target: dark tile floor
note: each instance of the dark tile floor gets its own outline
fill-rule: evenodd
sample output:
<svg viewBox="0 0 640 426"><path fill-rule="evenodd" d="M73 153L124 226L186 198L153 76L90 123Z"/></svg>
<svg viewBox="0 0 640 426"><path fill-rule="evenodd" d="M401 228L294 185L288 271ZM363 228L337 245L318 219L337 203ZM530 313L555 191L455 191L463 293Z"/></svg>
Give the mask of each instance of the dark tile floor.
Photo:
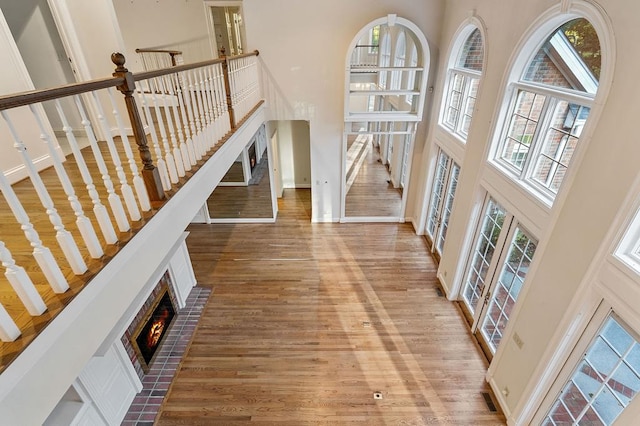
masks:
<svg viewBox="0 0 640 426"><path fill-rule="evenodd" d="M141 426L152 425L185 351L211 292L210 288L194 287L186 301L186 306L180 310L156 357L150 370L142 379L143 389L135 398L124 419L121 426Z"/></svg>

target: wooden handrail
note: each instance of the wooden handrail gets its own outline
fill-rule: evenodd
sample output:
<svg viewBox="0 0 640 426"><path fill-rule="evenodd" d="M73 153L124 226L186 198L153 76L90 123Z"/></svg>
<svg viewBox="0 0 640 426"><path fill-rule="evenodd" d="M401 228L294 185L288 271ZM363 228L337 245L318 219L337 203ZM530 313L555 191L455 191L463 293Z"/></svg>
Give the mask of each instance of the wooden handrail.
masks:
<svg viewBox="0 0 640 426"><path fill-rule="evenodd" d="M252 56L259 56L259 52L258 50L254 50L254 51L243 54L230 57L224 56L229 60L234 60Z"/></svg>
<svg viewBox="0 0 640 426"><path fill-rule="evenodd" d="M123 77L112 77L110 78L98 79L86 82L69 84L48 89L28 91L9 95L0 96L0 110L5 110L64 97L76 95L96 90L119 86L124 83Z"/></svg>
<svg viewBox="0 0 640 426"><path fill-rule="evenodd" d="M176 66L169 68L162 69L149 71L138 72L133 74L134 81L139 81L162 76L174 73L186 71L193 69L225 62L223 58L219 58L217 59L209 60L200 62Z"/></svg>
<svg viewBox="0 0 640 426"><path fill-rule="evenodd" d="M165 53L177 55L178 54L182 54L183 52L178 50L174 50L156 49L138 48L134 50L137 53Z"/></svg>

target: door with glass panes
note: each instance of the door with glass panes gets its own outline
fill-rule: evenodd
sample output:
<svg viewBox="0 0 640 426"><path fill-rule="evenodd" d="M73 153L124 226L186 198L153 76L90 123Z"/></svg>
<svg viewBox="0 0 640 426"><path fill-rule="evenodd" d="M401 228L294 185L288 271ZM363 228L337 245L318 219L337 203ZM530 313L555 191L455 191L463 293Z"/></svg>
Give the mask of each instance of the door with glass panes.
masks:
<svg viewBox="0 0 640 426"><path fill-rule="evenodd" d="M522 288L536 249L537 241L511 214L491 197L487 196L476 232L472 251L466 271L461 295L463 310L487 357L491 360L500 343L511 314Z"/></svg>
<svg viewBox="0 0 640 426"><path fill-rule="evenodd" d="M431 244L431 249L437 259L441 258L448 227L449 220L453 204L459 176L460 168L457 163L443 151L440 149L438 154L437 163L431 194L426 224L426 234L427 238Z"/></svg>

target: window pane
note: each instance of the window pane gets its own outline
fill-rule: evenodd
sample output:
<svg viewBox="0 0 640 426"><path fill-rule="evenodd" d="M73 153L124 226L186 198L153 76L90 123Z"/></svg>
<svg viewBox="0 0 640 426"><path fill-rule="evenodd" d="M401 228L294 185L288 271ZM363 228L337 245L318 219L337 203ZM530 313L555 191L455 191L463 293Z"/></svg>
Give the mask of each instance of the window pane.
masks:
<svg viewBox="0 0 640 426"><path fill-rule="evenodd" d="M477 240L472 257L471 267L468 272L463 292L463 299L472 313L475 312L476 305L484 288L484 284L491 260L495 251L495 247L506 215L506 211L494 201L490 199L485 210L482 221L482 225L479 227Z"/></svg>
<svg viewBox="0 0 640 426"><path fill-rule="evenodd" d="M484 56L482 36L478 28L476 28L468 37L465 42L456 65L459 68L464 68L476 71L481 72L483 67L483 54Z"/></svg>
<svg viewBox="0 0 640 426"><path fill-rule="evenodd" d="M503 145L501 157L521 171L523 168L538 125L538 121L546 98L542 95L524 91L519 91L517 97L513 113L511 117L509 127Z"/></svg>
<svg viewBox="0 0 640 426"><path fill-rule="evenodd" d="M523 283L531 263L536 247L536 242L526 235L521 229L517 227L513 240L510 245L508 253L490 302L481 330L492 352L496 351L508 322L515 304L522 288Z"/></svg>
<svg viewBox="0 0 640 426"><path fill-rule="evenodd" d="M568 22L557 29L546 41L530 62L529 66L524 75L524 80L562 88L568 88L594 94L597 90L601 66L601 53L599 40L593 27L586 19L580 18Z"/></svg>
<svg viewBox="0 0 640 426"><path fill-rule="evenodd" d="M553 406L545 420L553 420L555 414L558 410L558 403L562 402L580 425L611 425L623 410L631 401L640 389L640 379L637 373L640 369L640 357L638 351L638 343L619 321L612 316L609 316L599 333L593 340L579 365L565 386L559 398Z"/></svg>
<svg viewBox="0 0 640 426"><path fill-rule="evenodd" d="M434 178L433 186L428 218L427 219L427 232L432 239L434 239L435 233L439 220L439 214L444 188L449 158L444 152L440 151L436 170L436 174Z"/></svg>
<svg viewBox="0 0 640 426"><path fill-rule="evenodd" d="M460 167L455 163L453 163L453 169L449 181L449 185L447 190L446 199L443 212L442 213L442 222L436 246L438 252L442 253L448 227L448 223L450 216L457 186Z"/></svg>
<svg viewBox="0 0 640 426"><path fill-rule="evenodd" d="M560 100L554 100L555 106L551 120L551 125L547 131L533 174L532 178L555 193L560 186L571 158L577 146L579 138L589 113L590 108Z"/></svg>

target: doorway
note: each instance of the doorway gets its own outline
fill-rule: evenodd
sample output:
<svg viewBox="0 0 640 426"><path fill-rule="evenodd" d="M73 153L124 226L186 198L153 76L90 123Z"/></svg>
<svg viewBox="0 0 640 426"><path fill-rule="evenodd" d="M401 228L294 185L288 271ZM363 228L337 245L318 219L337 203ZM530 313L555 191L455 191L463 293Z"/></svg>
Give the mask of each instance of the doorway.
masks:
<svg viewBox="0 0 640 426"><path fill-rule="evenodd" d="M462 291L460 296L464 313L485 354L491 360L499 345L513 309L523 286L537 247L537 241L510 213L495 200L487 194L481 219L476 230L473 248L466 271Z"/></svg>
<svg viewBox="0 0 640 426"><path fill-rule="evenodd" d="M0 0L0 6L4 13L8 25L35 89L42 89L69 84L76 82L75 72L63 44L47 0L22 0L18 2L9 0ZM43 107L64 154L70 154L70 149L66 140L62 122L53 103L44 102ZM62 98L60 101L65 112L67 121L73 130L82 130L81 118L75 107L71 98Z"/></svg>
<svg viewBox="0 0 640 426"><path fill-rule="evenodd" d="M245 50L246 43L246 39L244 23L242 11L242 3L238 1L213 1L206 2L209 12L208 20L215 51L219 54L224 47L225 55L232 56L243 54Z"/></svg>

